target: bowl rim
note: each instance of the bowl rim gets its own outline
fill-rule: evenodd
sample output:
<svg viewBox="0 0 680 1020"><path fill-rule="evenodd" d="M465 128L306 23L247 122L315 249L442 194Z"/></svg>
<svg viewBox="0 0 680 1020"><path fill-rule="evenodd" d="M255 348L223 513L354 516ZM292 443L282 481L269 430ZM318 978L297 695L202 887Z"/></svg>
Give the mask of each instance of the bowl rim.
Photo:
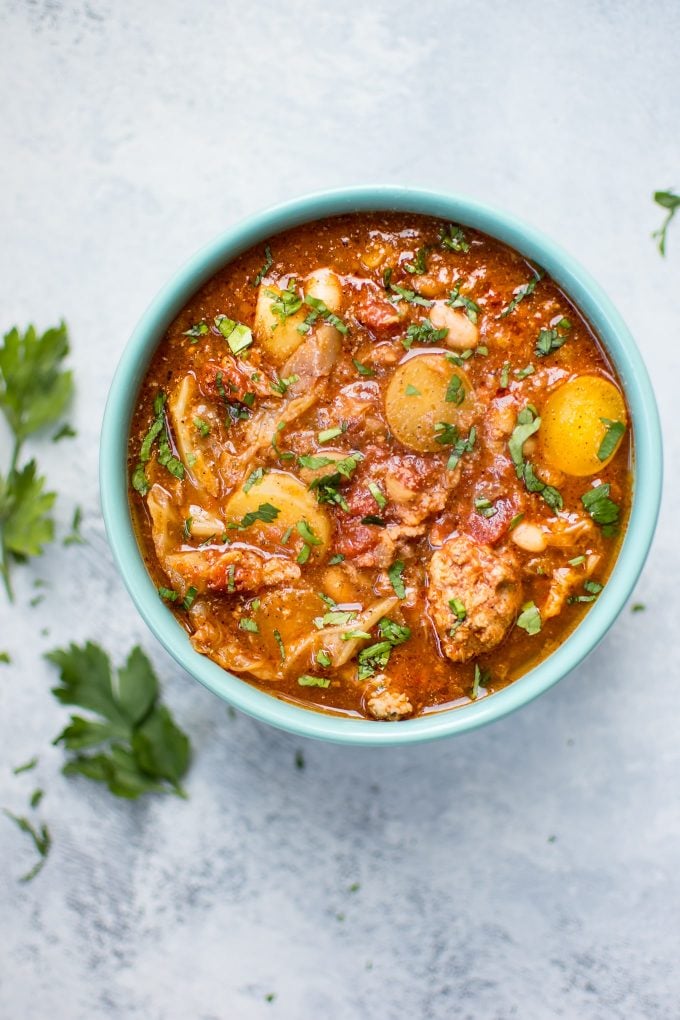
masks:
<svg viewBox="0 0 680 1020"><path fill-rule="evenodd" d="M100 445L100 490L102 511L109 543L122 578L143 620L172 657L194 678L227 703L264 722L297 735L351 745L378 746L410 744L467 732L510 714L549 689L573 669L594 649L613 623L632 592L648 554L659 513L663 474L662 441L657 405L645 365L625 321L600 286L576 260L542 232L493 207L459 194L413 187L367 184L306 194L255 213L223 231L191 257L158 292L133 331L114 374L103 417ZM598 600L561 646L534 668L507 687L479 701L392 724L316 711L278 698L233 675L193 649L185 631L161 601L148 573L134 534L128 506L127 451L130 422L140 384L151 357L170 322L202 284L238 254L291 227L330 216L359 212L398 211L437 217L477 229L509 245L540 266L558 283L590 322L621 379L632 418L634 445L633 501L626 533L610 578Z"/></svg>

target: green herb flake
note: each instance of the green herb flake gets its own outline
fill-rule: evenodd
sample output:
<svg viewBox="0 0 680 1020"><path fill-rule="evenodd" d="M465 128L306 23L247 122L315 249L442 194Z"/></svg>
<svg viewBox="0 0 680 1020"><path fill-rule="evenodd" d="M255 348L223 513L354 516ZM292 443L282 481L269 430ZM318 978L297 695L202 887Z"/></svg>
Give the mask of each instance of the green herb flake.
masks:
<svg viewBox="0 0 680 1020"><path fill-rule="evenodd" d="M445 396L445 402L453 403L458 406L464 402L465 398L465 391L462 379L458 375L453 374L448 384Z"/></svg>
<svg viewBox="0 0 680 1020"><path fill-rule="evenodd" d="M331 680L327 678L317 677L307 674L298 677L298 685L305 687L310 687L329 688Z"/></svg>
<svg viewBox="0 0 680 1020"><path fill-rule="evenodd" d="M372 481L368 483L368 488L370 493L381 510L387 507L388 501L380 488L375 482Z"/></svg>
<svg viewBox="0 0 680 1020"><path fill-rule="evenodd" d="M265 468L260 466L252 471L244 483L243 488L244 493L248 493L253 486L260 483L264 477L266 472Z"/></svg>
<svg viewBox="0 0 680 1020"><path fill-rule="evenodd" d="M44 790L38 788L33 791L29 800L29 804L32 809L36 809L41 802L44 796Z"/></svg>
<svg viewBox="0 0 680 1020"><path fill-rule="evenodd" d="M448 328L444 327L439 329L435 328L429 319L424 319L417 323L410 324L407 329L405 337L402 338L402 345L406 350L410 350L414 342L426 344L438 343L445 339L448 334Z"/></svg>
<svg viewBox="0 0 680 1020"><path fill-rule="evenodd" d="M87 544L80 531L82 520L82 510L78 505L74 511L71 526L71 531L63 540L63 546L68 547L74 545L82 545Z"/></svg>
<svg viewBox="0 0 680 1020"><path fill-rule="evenodd" d="M535 374L535 369L533 364L528 364L525 368L521 369L515 369L514 374L519 382Z"/></svg>
<svg viewBox="0 0 680 1020"><path fill-rule="evenodd" d="M210 426L206 421L199 417L193 417L193 423L195 428L202 438L207 437L211 431Z"/></svg>
<svg viewBox="0 0 680 1020"><path fill-rule="evenodd" d="M489 671L479 666L479 664L475 663L474 677L470 696L472 701L478 699L480 688L485 688L491 682L491 676Z"/></svg>
<svg viewBox="0 0 680 1020"><path fill-rule="evenodd" d="M479 315L481 314L481 307L470 298L460 293L460 284L458 284L450 292L449 298L445 304L453 308L463 308L468 318L473 324L477 324Z"/></svg>
<svg viewBox="0 0 680 1020"><path fill-rule="evenodd" d="M354 366L360 375L366 377L372 377L376 375L375 370L368 366L353 358L352 360Z"/></svg>
<svg viewBox="0 0 680 1020"><path fill-rule="evenodd" d="M571 566L579 566L586 562L586 555L579 555L569 560L568 563Z"/></svg>
<svg viewBox="0 0 680 1020"><path fill-rule="evenodd" d="M328 561L329 565L336 565L342 563L345 559L345 555L340 553L339 553L332 556Z"/></svg>
<svg viewBox="0 0 680 1020"><path fill-rule="evenodd" d="M272 523L279 516L280 512L278 508L267 502L260 504L257 509L246 513L238 524L230 524L229 527L240 530L244 530L251 526L258 521L265 523Z"/></svg>
<svg viewBox="0 0 680 1020"><path fill-rule="evenodd" d="M209 333L209 327L204 321L193 325L181 335L190 337L190 343L196 343L203 336Z"/></svg>
<svg viewBox="0 0 680 1020"><path fill-rule="evenodd" d="M507 389L509 385L510 369L511 368L510 364L506 362L503 366L501 371L499 384L501 389Z"/></svg>
<svg viewBox="0 0 680 1020"><path fill-rule="evenodd" d="M341 425L323 430L318 433L317 439L320 444L324 444L337 438L344 434L347 430L347 424L343 422Z"/></svg>
<svg viewBox="0 0 680 1020"><path fill-rule="evenodd" d="M11 659L10 654L6 651L0 651L0 664L11 664Z"/></svg>
<svg viewBox="0 0 680 1020"><path fill-rule="evenodd" d="M371 635L367 632L362 630L353 630L346 632L341 635L343 641L354 640L366 639L370 639Z"/></svg>
<svg viewBox="0 0 680 1020"><path fill-rule="evenodd" d="M255 634L259 633L259 628L257 622L253 618L247 617L241 617L238 625L239 629Z"/></svg>
<svg viewBox="0 0 680 1020"><path fill-rule="evenodd" d="M509 524L508 530L511 531L515 529L521 522L525 516L525 512L521 512L513 516Z"/></svg>
<svg viewBox="0 0 680 1020"><path fill-rule="evenodd" d="M280 633L278 629L273 629L273 635L277 644L279 651L281 662L285 662L286 658L286 652L284 643Z"/></svg>
<svg viewBox="0 0 680 1020"><path fill-rule="evenodd" d="M405 642L411 635L410 628L404 625L400 625L386 617L380 621L378 626L380 641L363 649L358 656L358 680L365 680L386 667L392 652L393 648Z"/></svg>
<svg viewBox="0 0 680 1020"><path fill-rule="evenodd" d="M543 277L543 273L538 271L536 276L530 281L517 287L513 292L513 298L505 308L499 313L498 319L504 318L511 314L520 303L534 292L537 285Z"/></svg>
<svg viewBox="0 0 680 1020"><path fill-rule="evenodd" d="M405 263L404 267L411 275L424 275L427 271L427 257L431 249L427 246L423 246L417 250L413 261Z"/></svg>
<svg viewBox="0 0 680 1020"><path fill-rule="evenodd" d="M74 438L77 434L76 430L69 424L65 423L53 434L52 439L53 444L64 438Z"/></svg>
<svg viewBox="0 0 680 1020"><path fill-rule="evenodd" d="M304 298L304 303L311 309L305 318L303 323L297 327L297 331L303 335L309 332L318 319L320 317L344 335L348 333L348 326L338 315L332 312L322 300L307 294Z"/></svg>
<svg viewBox="0 0 680 1020"><path fill-rule="evenodd" d="M440 243L443 248L458 253L467 253L470 249L471 245L467 240L462 228L456 224L450 223L445 225L440 229L439 238Z"/></svg>
<svg viewBox="0 0 680 1020"><path fill-rule="evenodd" d="M27 818L18 816L3 808L3 813L24 833L30 837L39 855L39 860L29 871L20 878L19 882L26 883L34 879L39 873L44 865L50 850L52 842L50 833L46 825L42 824L36 829Z"/></svg>
<svg viewBox="0 0 680 1020"><path fill-rule="evenodd" d="M265 259L263 264L257 273L253 281L253 286L258 287L273 265L273 260L271 250L269 245L265 245Z"/></svg>
<svg viewBox="0 0 680 1020"><path fill-rule="evenodd" d="M220 314L216 316L214 322L219 331L226 341L231 351L234 355L238 355L252 345L253 341L253 337L251 329L243 324L231 319L225 315Z"/></svg>
<svg viewBox="0 0 680 1020"><path fill-rule="evenodd" d="M626 430L626 426L623 422L615 421L605 418L599 420L606 426L607 430L602 440L597 452L597 457L601 462L605 461L613 454Z"/></svg>
<svg viewBox="0 0 680 1020"><path fill-rule="evenodd" d="M402 300L415 306L429 308L434 305L434 301L425 298L414 290L397 285L390 282L389 287L392 296L391 300Z"/></svg>
<svg viewBox="0 0 680 1020"><path fill-rule="evenodd" d="M406 597L406 589L403 577L405 566L404 562L400 560L396 560L388 569L387 574L394 591L398 598L403 599Z"/></svg>
<svg viewBox="0 0 680 1020"><path fill-rule="evenodd" d="M235 565L231 564L228 568L227 575L228 582L227 587L227 592L233 592L235 589Z"/></svg>
<svg viewBox="0 0 680 1020"><path fill-rule="evenodd" d="M517 626L526 631L526 633L533 636L541 631L542 623L540 612L538 608L533 601L525 603L522 607L522 610L516 622Z"/></svg>
<svg viewBox="0 0 680 1020"><path fill-rule="evenodd" d="M319 649L316 654L315 658L318 665L322 666L324 668L330 667L332 663L332 659L329 653L324 649Z"/></svg>
<svg viewBox="0 0 680 1020"><path fill-rule="evenodd" d="M158 593L161 598L165 601L171 602L175 602L179 597L179 593L173 590L162 586L158 588Z"/></svg>
<svg viewBox="0 0 680 1020"><path fill-rule="evenodd" d="M19 775L32 770L37 766L39 759L36 755L34 757L22 764L16 767L12 770L14 775Z"/></svg>
<svg viewBox="0 0 680 1020"><path fill-rule="evenodd" d="M646 610L646 604L638 602L631 605L631 612L636 613L642 612Z"/></svg>
<svg viewBox="0 0 680 1020"><path fill-rule="evenodd" d="M191 536L192 527L193 523L193 517L190 516L184 520L183 528L182 532L184 539L188 540Z"/></svg>
<svg viewBox="0 0 680 1020"><path fill-rule="evenodd" d="M581 498L582 504L594 522L600 526L605 537L613 537L618 533L620 513L620 506L610 498L610 483L601 483L588 491Z"/></svg>
<svg viewBox="0 0 680 1020"><path fill-rule="evenodd" d="M387 525L385 520L379 516L370 514L361 518L361 522L362 524L380 527L386 527Z"/></svg>
<svg viewBox="0 0 680 1020"><path fill-rule="evenodd" d="M422 395L420 389L419 391L416 387L409 383L406 387L405 391L405 395L409 397L418 396Z"/></svg>
<svg viewBox="0 0 680 1020"><path fill-rule="evenodd" d="M496 515L498 511L491 500L484 497L479 497L474 500L475 511L485 518L491 518Z"/></svg>
<svg viewBox="0 0 680 1020"><path fill-rule="evenodd" d="M572 327L570 320L563 316L555 326L549 329L541 328L534 348L535 354L539 357L545 357L562 347L569 337L569 332Z"/></svg>
<svg viewBox="0 0 680 1020"><path fill-rule="evenodd" d="M198 593L196 587L190 586L187 590L184 597L182 601L182 605L185 610L189 610L192 606L195 600Z"/></svg>

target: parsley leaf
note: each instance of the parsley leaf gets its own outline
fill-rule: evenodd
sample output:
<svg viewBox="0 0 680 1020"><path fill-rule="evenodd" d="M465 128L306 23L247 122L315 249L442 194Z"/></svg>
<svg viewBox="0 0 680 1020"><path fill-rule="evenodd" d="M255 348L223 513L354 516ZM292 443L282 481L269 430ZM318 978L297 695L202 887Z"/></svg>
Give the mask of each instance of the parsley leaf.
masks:
<svg viewBox="0 0 680 1020"><path fill-rule="evenodd" d="M295 277L289 281L288 287L284 290L277 292L273 290L266 290L265 293L272 299L271 310L274 315L278 318L282 325L288 318L298 312L302 306L303 300L298 292Z"/></svg>
<svg viewBox="0 0 680 1020"><path fill-rule="evenodd" d="M343 335L348 333L348 327L341 318L331 311L322 300L307 294L304 298L304 303L311 309L305 318L304 322L296 328L298 332L304 334L308 333L319 317L334 327Z"/></svg>
<svg viewBox="0 0 680 1020"><path fill-rule="evenodd" d="M387 282L389 290L394 297L390 300L400 299L410 304L428 308L434 306L434 301L425 298L414 290L394 284L388 279Z"/></svg>
<svg viewBox="0 0 680 1020"><path fill-rule="evenodd" d="M406 595L406 590L403 578L403 574L405 567L404 561L396 560L388 569L387 574L394 591L398 598L404 599Z"/></svg>
<svg viewBox="0 0 680 1020"><path fill-rule="evenodd" d="M263 279L267 274L273 265L273 260L271 250L269 245L265 245L265 261L253 280L253 286L255 287L259 286Z"/></svg>
<svg viewBox="0 0 680 1020"><path fill-rule="evenodd" d="M569 337L569 332L573 326L567 318L563 317L557 323L555 327L549 329L541 328L534 348L536 356L544 357L563 346Z"/></svg>
<svg viewBox="0 0 680 1020"><path fill-rule="evenodd" d="M414 323L409 326L401 342L406 350L410 350L414 342L429 344L438 342L445 339L449 331L447 327L443 327L439 329L435 328L429 319L425 319L418 323Z"/></svg>
<svg viewBox="0 0 680 1020"><path fill-rule="evenodd" d="M450 223L441 227L439 236L440 244L446 249L451 251L467 253L470 249L470 244L466 239L465 235L461 227L454 224Z"/></svg>
<svg viewBox="0 0 680 1020"><path fill-rule="evenodd" d="M542 625L540 611L533 601L525 603L522 607L522 610L516 622L517 626L526 631L526 633L532 636L540 632Z"/></svg>
<svg viewBox="0 0 680 1020"><path fill-rule="evenodd" d="M543 273L539 270L532 280L516 288L513 292L513 297L509 303L500 313L498 317L500 319L505 317L512 313L519 304L522 301L533 293L538 283L543 277Z"/></svg>
<svg viewBox="0 0 680 1020"><path fill-rule="evenodd" d="M541 418L535 414L531 406L526 406L518 415L515 427L508 442L508 448L516 470L517 477L523 481L528 491L539 493L546 503L554 510L561 510L563 506L562 496L556 488L550 486L537 476L533 465L524 459L523 448L526 440L540 428Z"/></svg>
<svg viewBox="0 0 680 1020"><path fill-rule="evenodd" d="M614 452L621 438L624 434L626 430L626 426L623 422L609 420L611 419L601 418L601 422L608 428L597 451L597 458L601 461L606 461Z"/></svg>
<svg viewBox="0 0 680 1020"><path fill-rule="evenodd" d="M407 641L411 634L410 628L404 625L400 625L385 616L378 624L378 629L380 641L361 650L358 656L358 679L363 680L367 679L386 667L392 652L393 648Z"/></svg>
<svg viewBox="0 0 680 1020"><path fill-rule="evenodd" d="M331 679L312 676L312 675L305 674L297 678L299 686L327 688L330 686Z"/></svg>
<svg viewBox="0 0 680 1020"><path fill-rule="evenodd" d="M250 328L229 318L225 315L221 314L216 316L214 320L215 324L226 341L232 353L236 356L253 344L253 336Z"/></svg>
<svg viewBox="0 0 680 1020"><path fill-rule="evenodd" d="M601 483L588 491L581 498L582 504L594 522L600 526L605 537L613 537L618 533L620 513L620 506L610 498L610 483Z"/></svg>
<svg viewBox="0 0 680 1020"><path fill-rule="evenodd" d="M371 377L376 375L375 371L370 367L364 364L353 358L352 361L359 374L365 377Z"/></svg>
<svg viewBox="0 0 680 1020"><path fill-rule="evenodd" d="M71 531L63 540L63 546L69 546L78 544L80 545L87 544L85 539L81 536L80 528L82 521L82 511L79 505L74 510L72 521Z"/></svg>
<svg viewBox="0 0 680 1020"><path fill-rule="evenodd" d="M422 275L427 273L427 257L431 249L427 246L423 246L417 250L413 262L409 262L405 263L404 267L411 275Z"/></svg>
<svg viewBox="0 0 680 1020"><path fill-rule="evenodd" d="M99 719L72 715L69 723L56 739L70 755L63 769L65 775L80 775L106 784L111 792L120 797L133 798L148 792L174 792L184 797L180 782L189 766L190 747L188 738L176 724L167 708L160 703L158 682L149 661L138 646L133 649L124 666L119 668L114 682L108 656L99 646L89 642L82 647L72 644L67 649L56 649L45 657L60 670L60 684L52 692L61 704L77 706L95 714ZM96 748L100 749L94 754L83 754Z"/></svg>
<svg viewBox="0 0 680 1020"><path fill-rule="evenodd" d="M238 524L232 523L228 527L240 530L245 530L257 521L261 521L264 523L271 523L279 516L280 510L276 507L269 503L265 502L260 504L256 510L247 512Z"/></svg>
<svg viewBox="0 0 680 1020"><path fill-rule="evenodd" d="M457 284L451 292L446 304L453 308L464 308L468 317L473 324L477 324L479 315L482 309L470 298L460 293L460 284Z"/></svg>

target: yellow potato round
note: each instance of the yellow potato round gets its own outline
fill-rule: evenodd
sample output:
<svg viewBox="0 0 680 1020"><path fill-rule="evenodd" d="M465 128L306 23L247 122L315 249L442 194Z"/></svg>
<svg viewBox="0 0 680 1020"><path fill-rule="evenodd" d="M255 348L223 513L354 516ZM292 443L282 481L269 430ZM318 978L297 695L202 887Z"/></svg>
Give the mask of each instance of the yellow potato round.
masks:
<svg viewBox="0 0 680 1020"><path fill-rule="evenodd" d="M240 540L257 547L280 550L284 533L289 527L293 529L289 539L284 548L292 553L300 550L305 541L296 526L299 521L306 522L315 537L320 540L320 544L311 546L311 559L319 558L325 554L331 535L329 518L312 493L295 477L283 471L273 471L267 474L246 492L241 487L234 492L226 504L225 518L228 523L241 524L246 515L257 511L264 504L268 504L279 510L274 520L267 522L258 520L239 530L231 529L229 533L233 540Z"/></svg>
<svg viewBox="0 0 680 1020"><path fill-rule="evenodd" d="M391 432L406 447L421 452L441 450L442 446L437 440L438 433L436 427L438 423L446 423L458 426L462 430L468 427L474 395L468 376L461 368L455 365L441 352L413 356L397 367L388 387L385 400L385 410ZM446 399L447 393L451 396L451 382L453 377L460 379L464 398L461 403Z"/></svg>
<svg viewBox="0 0 680 1020"><path fill-rule="evenodd" d="M611 455L602 461L596 456L609 427L601 419L627 424L627 413L622 394L614 384L599 376L585 375L563 384L548 398L541 412L542 423L539 434L541 452L550 465L572 476L585 476L597 473L612 459L618 448L618 443Z"/></svg>

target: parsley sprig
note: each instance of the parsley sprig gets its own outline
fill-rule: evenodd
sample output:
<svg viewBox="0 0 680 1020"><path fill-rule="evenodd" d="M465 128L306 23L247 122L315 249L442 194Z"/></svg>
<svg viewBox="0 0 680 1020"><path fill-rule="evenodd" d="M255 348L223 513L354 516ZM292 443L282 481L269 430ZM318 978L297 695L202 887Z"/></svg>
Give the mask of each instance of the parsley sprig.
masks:
<svg viewBox="0 0 680 1020"><path fill-rule="evenodd" d="M666 251L666 242L667 230L677 211L680 206L680 196L672 191L668 190L666 191L656 191L653 197L656 204L667 211L667 215L659 229L653 232L652 237L657 240L659 253L665 257Z"/></svg>
<svg viewBox="0 0 680 1020"><path fill-rule="evenodd" d="M41 336L31 324L22 334L16 326L5 334L0 349L0 409L8 422L13 438L9 464L5 474L0 473L0 572L8 597L12 601L11 564L41 554L44 545L52 541L54 536L54 522L50 513L56 498L56 493L45 491L45 479L39 475L36 460L31 460L20 466L23 443L34 434L57 423L71 400L73 389L72 373L62 367L69 350L67 325L63 322L58 326L48 329Z"/></svg>
<svg viewBox="0 0 680 1020"><path fill-rule="evenodd" d="M131 800L145 793L175 793L180 796L186 796L180 784L190 764L190 743L188 737L176 724L168 708L161 703L158 682L150 662L138 646L133 649L124 665L118 669L115 683L107 654L96 644L88 642L83 646L71 644L69 648L53 650L45 657L60 670L60 684L51 691L60 703L85 709L91 716L72 715L69 723L53 743L62 745L70 755L63 769L64 775L79 775L106 784L111 793Z"/></svg>

